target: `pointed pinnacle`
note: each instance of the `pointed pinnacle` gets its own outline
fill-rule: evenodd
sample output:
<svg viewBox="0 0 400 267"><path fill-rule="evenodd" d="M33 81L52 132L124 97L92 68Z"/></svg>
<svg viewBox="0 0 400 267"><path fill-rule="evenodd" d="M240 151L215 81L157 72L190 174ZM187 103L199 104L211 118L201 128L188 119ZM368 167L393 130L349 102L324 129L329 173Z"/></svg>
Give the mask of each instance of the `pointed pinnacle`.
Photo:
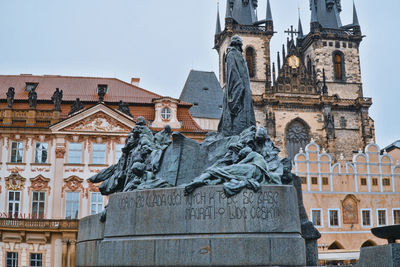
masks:
<svg viewBox="0 0 400 267"><path fill-rule="evenodd" d="M298 30L298 38L302 38L304 36L303 32L302 21L301 23L300 13L299 15Z"/></svg>
<svg viewBox="0 0 400 267"><path fill-rule="evenodd" d="M273 21L270 2L269 0L267 2L266 20L267 21Z"/></svg>
<svg viewBox="0 0 400 267"><path fill-rule="evenodd" d="M215 34L217 35L221 33L221 25L220 21L219 6L219 2L217 5L217 17L216 26L216 30Z"/></svg>
<svg viewBox="0 0 400 267"><path fill-rule="evenodd" d="M360 26L359 22L356 8L355 3L353 0L353 26Z"/></svg>

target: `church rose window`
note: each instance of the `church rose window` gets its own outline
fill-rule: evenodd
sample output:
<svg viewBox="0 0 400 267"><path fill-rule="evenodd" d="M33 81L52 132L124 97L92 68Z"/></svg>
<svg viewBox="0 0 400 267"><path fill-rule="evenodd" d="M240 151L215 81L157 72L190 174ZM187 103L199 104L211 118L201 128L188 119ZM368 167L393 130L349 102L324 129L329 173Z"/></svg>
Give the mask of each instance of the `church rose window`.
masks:
<svg viewBox="0 0 400 267"><path fill-rule="evenodd" d="M302 122L298 120L294 120L296 121L291 122L289 126L287 127L286 136L286 146L288 157L293 160L295 156L300 150L301 147L304 150L306 146L309 142L309 138L308 127Z"/></svg>
<svg viewBox="0 0 400 267"><path fill-rule="evenodd" d="M253 48L252 47L248 47L246 50L246 60L249 72L250 79L251 78L255 77L255 52Z"/></svg>

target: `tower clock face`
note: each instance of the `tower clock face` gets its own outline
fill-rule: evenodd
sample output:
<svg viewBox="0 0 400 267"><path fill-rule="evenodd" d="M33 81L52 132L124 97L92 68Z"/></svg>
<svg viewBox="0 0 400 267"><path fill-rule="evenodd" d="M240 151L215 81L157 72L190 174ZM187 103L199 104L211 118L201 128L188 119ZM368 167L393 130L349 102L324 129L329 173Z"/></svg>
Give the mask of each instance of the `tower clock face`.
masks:
<svg viewBox="0 0 400 267"><path fill-rule="evenodd" d="M300 61L299 57L298 57L294 55L290 56L288 59L288 63L291 68L295 69L299 67L300 65Z"/></svg>

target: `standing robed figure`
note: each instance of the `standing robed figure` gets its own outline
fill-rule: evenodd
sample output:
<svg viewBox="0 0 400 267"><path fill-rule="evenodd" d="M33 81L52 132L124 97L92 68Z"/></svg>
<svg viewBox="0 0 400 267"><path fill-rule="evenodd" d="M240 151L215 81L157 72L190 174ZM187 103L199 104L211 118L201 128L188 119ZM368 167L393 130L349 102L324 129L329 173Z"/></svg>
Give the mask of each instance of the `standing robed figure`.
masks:
<svg viewBox="0 0 400 267"><path fill-rule="evenodd" d="M232 39L230 45L227 50L226 59L226 64L227 68L226 75L226 82L223 103L223 110L221 119L217 130L225 136L239 135L244 130L252 126L256 126L256 123L250 86L250 80L247 65L242 54L243 50L242 49L243 43L241 38L236 34Z"/></svg>

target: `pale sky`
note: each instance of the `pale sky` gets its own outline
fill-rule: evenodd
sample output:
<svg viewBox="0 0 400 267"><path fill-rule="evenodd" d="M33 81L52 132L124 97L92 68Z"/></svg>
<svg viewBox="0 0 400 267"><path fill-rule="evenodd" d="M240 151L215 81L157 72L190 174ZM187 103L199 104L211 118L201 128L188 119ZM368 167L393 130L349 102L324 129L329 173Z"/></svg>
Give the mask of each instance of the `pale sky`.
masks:
<svg viewBox="0 0 400 267"><path fill-rule="evenodd" d="M12 1L0 0L0 74L28 74L41 75L48 74L86 76L115 77L129 82L132 76L141 78L141 87L164 95L178 98L190 69L218 72L218 60L216 51L212 50L214 37L217 5L217 0L27 0L16 0ZM400 56L398 50L399 42L400 18L398 14L400 7L400 0L355 0L363 33L366 37L360 46L364 92L365 97L372 97L374 102L369 114L375 121L377 142L382 148L400 138L400 103L399 68ZM310 14L308 0L270 0L276 33L272 40L271 55L275 62L276 54L287 37L283 32L291 25L297 26L299 7L305 33L309 30ZM341 17L344 25L352 22L352 0L342 0L343 11ZM265 18L266 0L259 0L258 19ZM220 0L221 22L225 15L225 0Z"/></svg>

